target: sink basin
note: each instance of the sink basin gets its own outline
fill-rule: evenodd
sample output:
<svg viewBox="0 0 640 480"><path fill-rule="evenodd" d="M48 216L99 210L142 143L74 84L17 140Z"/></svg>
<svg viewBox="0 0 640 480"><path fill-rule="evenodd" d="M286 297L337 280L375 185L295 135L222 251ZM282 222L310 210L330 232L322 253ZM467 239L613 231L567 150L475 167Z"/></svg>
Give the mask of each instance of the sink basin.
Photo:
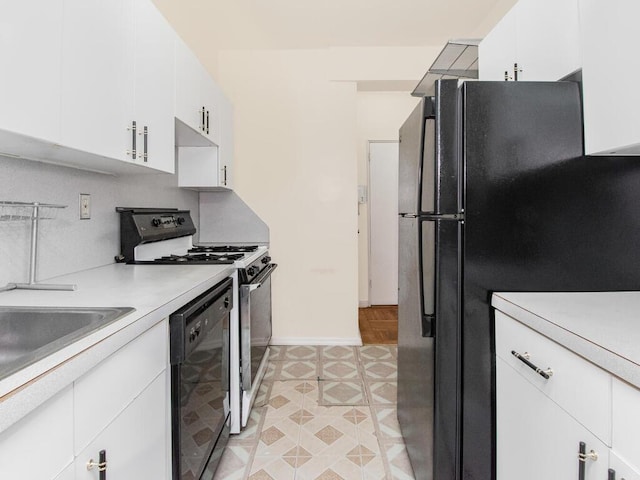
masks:
<svg viewBox="0 0 640 480"><path fill-rule="evenodd" d="M34 307L0 307L0 380L29 365L69 345L79 339L109 324L135 310L130 307L82 308Z"/></svg>

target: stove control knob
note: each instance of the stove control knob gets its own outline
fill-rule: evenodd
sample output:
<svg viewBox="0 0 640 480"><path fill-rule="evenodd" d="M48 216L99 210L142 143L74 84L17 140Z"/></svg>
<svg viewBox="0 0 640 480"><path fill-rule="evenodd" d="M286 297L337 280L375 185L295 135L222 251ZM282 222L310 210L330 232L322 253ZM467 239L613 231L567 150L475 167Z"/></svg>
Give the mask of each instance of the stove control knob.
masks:
<svg viewBox="0 0 640 480"><path fill-rule="evenodd" d="M183 217L178 217L177 220L177 224L180 225L184 224L185 222L185 218Z"/></svg>
<svg viewBox="0 0 640 480"><path fill-rule="evenodd" d="M153 218L151 222L153 226L157 227L161 225L162 222L161 221L159 218Z"/></svg>
<svg viewBox="0 0 640 480"><path fill-rule="evenodd" d="M247 273L251 276L253 276L256 272L257 274L257 267L253 266L252 266L247 269Z"/></svg>
<svg viewBox="0 0 640 480"><path fill-rule="evenodd" d="M271 257L270 256L266 256L264 257L263 257L261 261L263 264L267 264L268 263L271 261Z"/></svg>

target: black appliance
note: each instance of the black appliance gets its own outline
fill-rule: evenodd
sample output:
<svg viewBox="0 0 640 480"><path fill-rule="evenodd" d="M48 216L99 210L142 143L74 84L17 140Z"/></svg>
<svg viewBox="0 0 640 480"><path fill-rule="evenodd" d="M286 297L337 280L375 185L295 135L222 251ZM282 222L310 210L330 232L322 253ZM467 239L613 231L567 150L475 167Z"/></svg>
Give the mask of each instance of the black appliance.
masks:
<svg viewBox="0 0 640 480"><path fill-rule="evenodd" d="M192 301L170 316L171 401L173 480L197 479L204 480L212 479L229 436L230 424L230 329L230 313L233 306L233 281L228 278Z"/></svg>
<svg viewBox="0 0 640 480"><path fill-rule="evenodd" d="M640 162L630 157L584 157L583 148L580 85L573 82L495 82L444 80L436 82L434 97L424 97L400 130L399 252L398 419L417 480L487 480L495 478L495 384L494 329L490 298L493 291L570 291L637 290L640 286L639 262L640 216L634 214L640 204Z"/></svg>

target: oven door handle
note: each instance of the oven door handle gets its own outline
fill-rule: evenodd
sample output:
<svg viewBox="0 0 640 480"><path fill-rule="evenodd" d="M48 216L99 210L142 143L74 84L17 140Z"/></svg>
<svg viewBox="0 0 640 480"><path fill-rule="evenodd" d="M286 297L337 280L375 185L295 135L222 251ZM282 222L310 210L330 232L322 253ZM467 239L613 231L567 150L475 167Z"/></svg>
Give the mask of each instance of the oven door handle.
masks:
<svg viewBox="0 0 640 480"><path fill-rule="evenodd" d="M257 276L253 279L250 283L241 285L241 287L245 292L249 292L253 291L262 286L262 284L273 272L277 268L278 264L271 263Z"/></svg>

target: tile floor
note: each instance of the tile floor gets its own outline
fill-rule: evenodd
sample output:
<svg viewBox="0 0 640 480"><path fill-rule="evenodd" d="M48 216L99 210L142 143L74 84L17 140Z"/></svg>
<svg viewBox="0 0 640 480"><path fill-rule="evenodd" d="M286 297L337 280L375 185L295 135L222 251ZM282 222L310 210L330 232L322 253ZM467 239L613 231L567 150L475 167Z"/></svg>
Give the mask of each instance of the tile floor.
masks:
<svg viewBox="0 0 640 480"><path fill-rule="evenodd" d="M247 427L240 435L232 436L222 458L214 480L413 480L413 475L396 419L396 347L387 345L369 345L361 347L331 346L272 346L269 365Z"/></svg>

